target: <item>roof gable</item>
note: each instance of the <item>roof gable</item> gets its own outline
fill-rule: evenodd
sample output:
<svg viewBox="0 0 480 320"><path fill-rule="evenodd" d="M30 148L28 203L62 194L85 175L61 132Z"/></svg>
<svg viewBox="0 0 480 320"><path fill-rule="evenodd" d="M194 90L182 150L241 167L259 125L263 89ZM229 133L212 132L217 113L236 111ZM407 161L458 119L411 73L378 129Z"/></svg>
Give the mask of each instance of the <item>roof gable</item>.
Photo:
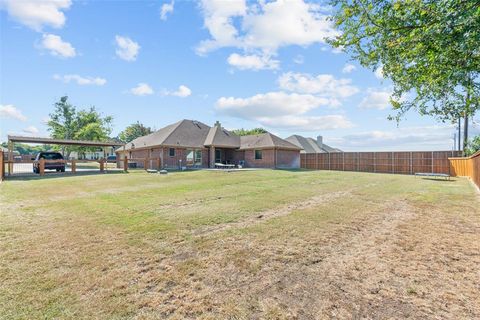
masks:
<svg viewBox="0 0 480 320"><path fill-rule="evenodd" d="M240 149L266 148L280 148L296 150L302 149L291 143L272 134L267 132L267 133L256 135L241 136L240 139L241 143L240 144Z"/></svg>
<svg viewBox="0 0 480 320"><path fill-rule="evenodd" d="M226 130L219 125L214 125L209 131L204 143L205 146L214 146L223 147L240 148L240 137Z"/></svg>
<svg viewBox="0 0 480 320"><path fill-rule="evenodd" d="M210 128L209 126L205 124L198 121L192 120L182 120L165 139L162 144L170 146L174 146L176 145L186 147L203 148L205 140L209 132Z"/></svg>

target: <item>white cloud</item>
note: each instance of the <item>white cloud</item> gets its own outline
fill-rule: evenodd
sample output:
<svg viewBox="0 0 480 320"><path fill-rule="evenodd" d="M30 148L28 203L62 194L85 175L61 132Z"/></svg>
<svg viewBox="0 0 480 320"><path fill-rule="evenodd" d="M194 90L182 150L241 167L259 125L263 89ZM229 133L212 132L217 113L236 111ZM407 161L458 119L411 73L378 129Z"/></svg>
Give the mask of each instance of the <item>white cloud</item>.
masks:
<svg viewBox="0 0 480 320"><path fill-rule="evenodd" d="M342 73L350 73L355 70L356 70L356 66L352 64L345 64L345 65L342 70Z"/></svg>
<svg viewBox="0 0 480 320"><path fill-rule="evenodd" d="M117 35L116 34L115 39L117 46L116 52L117 56L124 60L129 61L135 61L141 47L138 43L127 37Z"/></svg>
<svg viewBox="0 0 480 320"><path fill-rule="evenodd" d="M270 127L286 129L305 132L310 131L330 130L339 129L344 129L353 127L353 124L343 115L327 115L323 116L287 116L267 118L269 117L255 119L262 124Z"/></svg>
<svg viewBox="0 0 480 320"><path fill-rule="evenodd" d="M162 95L167 96L175 96L183 98L190 96L192 92L191 89L184 85L180 85L176 91L173 91L163 90Z"/></svg>
<svg viewBox="0 0 480 320"><path fill-rule="evenodd" d="M255 121L265 126L273 128L279 128L304 131L310 131L325 130L351 127L352 123L345 117L341 115L309 116L304 114L319 107L329 105L329 99L308 94L289 93L281 92L269 92L264 94L258 94L252 97L244 98L223 97L217 100L216 109L219 113L247 120Z"/></svg>
<svg viewBox="0 0 480 320"><path fill-rule="evenodd" d="M323 97L328 98L332 107L339 106L340 102L339 100L344 99L357 93L359 89L351 84L351 79L337 79L332 75L326 74L322 74L315 76L309 74L295 73L289 72L281 75L278 79L279 87L285 90L302 93L314 94Z"/></svg>
<svg viewBox="0 0 480 320"><path fill-rule="evenodd" d="M421 150L451 150L453 143L453 133L455 129L453 125L448 125L444 126L438 125L430 126L416 126L395 128L390 130L380 130L366 131L343 136L344 137L328 139L330 142L337 147L344 149L352 150L371 151L375 150L394 151L404 150L408 151Z"/></svg>
<svg viewBox="0 0 480 320"><path fill-rule="evenodd" d="M34 126L28 126L28 127L23 129L22 131L26 133L32 134L36 134L40 131Z"/></svg>
<svg viewBox="0 0 480 320"><path fill-rule="evenodd" d="M191 91L188 87L184 85L180 85L177 91L173 92L172 95L180 97L187 97L191 95Z"/></svg>
<svg viewBox="0 0 480 320"><path fill-rule="evenodd" d="M204 17L204 25L209 31L211 39L202 41L197 48L197 53L204 54L217 48L233 46L249 50L254 49L260 49L265 52L275 52L279 47L291 45L307 46L316 43L324 43L326 37L331 37L339 33L334 28L332 21L328 21L328 16L324 13L326 9L318 4L306 3L302 0L298 0L267 2L262 1L258 4L253 4L248 7L245 1L231 1L203 0L201 6ZM239 19L238 24L234 24L234 19ZM236 25L242 26L237 29Z"/></svg>
<svg viewBox="0 0 480 320"><path fill-rule="evenodd" d="M9 16L21 23L37 31L41 31L44 25L47 25L56 28L60 28L64 26L66 18L62 10L67 10L71 5L71 0L7 0L3 0L0 6L8 12Z"/></svg>
<svg viewBox="0 0 480 320"><path fill-rule="evenodd" d="M174 9L174 1L169 2L171 3L164 3L161 7L160 16L161 20L167 20L167 16L172 13L173 13Z"/></svg>
<svg viewBox="0 0 480 320"><path fill-rule="evenodd" d="M228 57L227 62L231 65L241 70L246 70L248 69L258 71L256 70L269 69L278 69L279 65L279 61L271 59L271 57L266 55L258 56L260 55L242 55L234 53Z"/></svg>
<svg viewBox="0 0 480 320"><path fill-rule="evenodd" d="M303 64L304 62L304 56L299 54L299 55L296 56L293 60L294 63L299 64Z"/></svg>
<svg viewBox="0 0 480 320"><path fill-rule="evenodd" d="M196 50L198 54L204 54L218 48L228 46L239 46L241 41L237 40L238 31L233 24L233 17L246 15L247 7L244 0L236 1L208 0L202 0L201 7L204 18L204 25L209 31L211 39L202 41Z"/></svg>
<svg viewBox="0 0 480 320"><path fill-rule="evenodd" d="M60 36L55 35L51 34L43 34L41 43L40 47L49 51L51 55L66 58L71 58L76 56L76 51L74 47L68 42L62 40Z"/></svg>
<svg viewBox="0 0 480 320"><path fill-rule="evenodd" d="M254 96L246 98L222 97L216 101L216 110L224 114L245 119L257 119L261 117L276 117L295 114L302 114L318 107L327 105L329 103L328 99L318 97L308 94L303 94L279 92L270 92L263 94L258 94Z"/></svg>
<svg viewBox="0 0 480 320"><path fill-rule="evenodd" d="M22 112L13 105L0 105L0 118L10 119L14 119L22 121L26 121L27 119L22 113Z"/></svg>
<svg viewBox="0 0 480 320"><path fill-rule="evenodd" d="M139 83L137 86L131 89L130 88L130 93L135 94L133 95L141 96L152 95L154 92L152 88L146 83Z"/></svg>
<svg viewBox="0 0 480 320"><path fill-rule="evenodd" d="M375 109L382 110L386 109L390 107L390 99L392 92L389 90L381 90L369 88L367 91L368 94L362 100L359 105L360 108L365 109Z"/></svg>
<svg viewBox="0 0 480 320"><path fill-rule="evenodd" d="M374 73L376 78L380 79L384 79L383 68L383 66L381 66L377 68Z"/></svg>
<svg viewBox="0 0 480 320"><path fill-rule="evenodd" d="M98 77L83 77L79 75L73 74L65 75L61 76L56 74L52 77L56 80L62 81L66 83L75 82L79 85L91 85L102 86L107 83L106 79Z"/></svg>

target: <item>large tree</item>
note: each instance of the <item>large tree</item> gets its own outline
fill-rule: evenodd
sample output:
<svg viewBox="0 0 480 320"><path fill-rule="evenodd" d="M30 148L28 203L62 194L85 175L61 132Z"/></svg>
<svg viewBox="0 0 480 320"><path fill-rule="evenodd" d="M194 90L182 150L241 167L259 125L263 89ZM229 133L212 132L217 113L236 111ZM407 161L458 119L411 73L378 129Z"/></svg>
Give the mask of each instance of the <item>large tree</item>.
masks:
<svg viewBox="0 0 480 320"><path fill-rule="evenodd" d="M101 141L108 140L111 132L111 125L113 118L110 116L102 116L93 106L90 109L77 111L77 108L68 102L68 96L60 97L60 102L55 103L54 111L50 115L50 119L48 123L49 130L53 138L62 139L80 140ZM67 159L72 151L84 152L93 148L81 147L64 147L62 150Z"/></svg>
<svg viewBox="0 0 480 320"><path fill-rule="evenodd" d="M122 142L126 143L130 142L139 137L147 135L151 133L152 133L152 129L149 127L144 126L144 125L137 121L137 122L130 125L123 130L118 136L118 137Z"/></svg>
<svg viewBox="0 0 480 320"><path fill-rule="evenodd" d="M464 0L396 0L392 1L382 0L331 0L332 5L335 9L333 19L341 34L330 41L335 47L342 48L362 65L375 70L381 67L384 77L392 80L394 87L391 101L396 114L390 117L399 121L408 110L415 109L422 115L431 115L444 122L458 121L459 117L464 117L464 149L468 141L468 121L480 107L480 86L479 82L480 62L480 1Z"/></svg>

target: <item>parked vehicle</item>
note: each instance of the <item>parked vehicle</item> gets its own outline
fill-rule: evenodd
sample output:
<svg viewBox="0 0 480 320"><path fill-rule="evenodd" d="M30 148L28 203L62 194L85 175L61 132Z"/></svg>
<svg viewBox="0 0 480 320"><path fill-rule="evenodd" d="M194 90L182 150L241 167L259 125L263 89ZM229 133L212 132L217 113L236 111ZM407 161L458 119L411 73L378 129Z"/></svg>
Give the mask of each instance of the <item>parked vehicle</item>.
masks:
<svg viewBox="0 0 480 320"><path fill-rule="evenodd" d="M108 162L115 163L117 159L116 156L117 155L109 155L106 160Z"/></svg>
<svg viewBox="0 0 480 320"><path fill-rule="evenodd" d="M44 159L48 161L45 162L45 170L56 170L57 172L62 171L60 172L65 172L65 164L63 156L58 152L39 152L33 160L34 160L33 167L33 172L36 173L40 173L39 164L40 159Z"/></svg>

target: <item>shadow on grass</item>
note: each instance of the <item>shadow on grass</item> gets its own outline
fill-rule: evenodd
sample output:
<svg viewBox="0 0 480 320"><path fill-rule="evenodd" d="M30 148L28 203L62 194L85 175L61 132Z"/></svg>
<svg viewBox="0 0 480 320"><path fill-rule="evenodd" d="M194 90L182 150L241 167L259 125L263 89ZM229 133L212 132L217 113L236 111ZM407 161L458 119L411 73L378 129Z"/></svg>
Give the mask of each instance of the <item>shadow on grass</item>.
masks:
<svg viewBox="0 0 480 320"><path fill-rule="evenodd" d="M454 182L457 180L451 177L450 179L442 179L438 178L440 179L432 178L424 177L420 179L425 180L433 181L444 182Z"/></svg>

